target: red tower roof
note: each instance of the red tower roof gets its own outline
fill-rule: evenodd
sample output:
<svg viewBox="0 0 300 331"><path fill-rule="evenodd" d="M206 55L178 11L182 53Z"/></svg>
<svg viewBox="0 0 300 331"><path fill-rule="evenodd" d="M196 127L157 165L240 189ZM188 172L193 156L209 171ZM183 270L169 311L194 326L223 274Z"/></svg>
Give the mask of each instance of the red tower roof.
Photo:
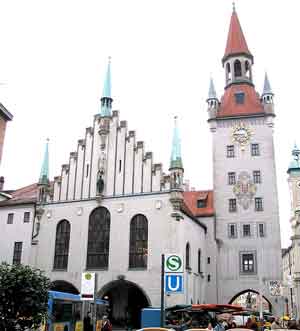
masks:
<svg viewBox="0 0 300 331"><path fill-rule="evenodd" d="M224 61L228 56L236 54L247 54L252 57L252 55L249 50L247 44L247 43L242 30L237 14L235 10L233 10L228 34L227 43L223 60Z"/></svg>

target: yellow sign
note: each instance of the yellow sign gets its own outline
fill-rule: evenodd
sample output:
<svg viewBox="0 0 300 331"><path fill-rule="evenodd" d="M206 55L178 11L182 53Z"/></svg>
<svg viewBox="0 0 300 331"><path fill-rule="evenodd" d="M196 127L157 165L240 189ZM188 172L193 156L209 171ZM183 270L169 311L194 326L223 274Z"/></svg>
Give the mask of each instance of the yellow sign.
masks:
<svg viewBox="0 0 300 331"><path fill-rule="evenodd" d="M64 328L65 324L61 323L54 323L53 326L53 331L64 331Z"/></svg>
<svg viewBox="0 0 300 331"><path fill-rule="evenodd" d="M103 321L102 323L102 320L97 320L96 325L96 331L101 331L102 325Z"/></svg>
<svg viewBox="0 0 300 331"><path fill-rule="evenodd" d="M75 327L75 331L83 331L83 321L76 321Z"/></svg>

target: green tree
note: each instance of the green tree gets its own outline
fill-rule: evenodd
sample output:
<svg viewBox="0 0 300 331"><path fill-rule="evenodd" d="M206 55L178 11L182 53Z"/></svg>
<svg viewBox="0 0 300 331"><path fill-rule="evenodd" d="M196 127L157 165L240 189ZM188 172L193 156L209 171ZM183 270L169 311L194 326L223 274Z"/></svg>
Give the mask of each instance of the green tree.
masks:
<svg viewBox="0 0 300 331"><path fill-rule="evenodd" d="M3 262L0 266L0 330L11 331L18 325L21 331L27 327L32 328L39 326L42 321L46 316L47 312L48 290L50 285L50 281L41 270L22 265L9 265Z"/></svg>

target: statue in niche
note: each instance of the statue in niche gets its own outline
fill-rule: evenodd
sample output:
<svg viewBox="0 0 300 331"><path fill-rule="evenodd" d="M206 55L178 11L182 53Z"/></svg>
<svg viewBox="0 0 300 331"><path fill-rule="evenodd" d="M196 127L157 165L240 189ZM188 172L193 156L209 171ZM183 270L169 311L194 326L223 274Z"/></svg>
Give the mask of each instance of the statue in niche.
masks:
<svg viewBox="0 0 300 331"><path fill-rule="evenodd" d="M97 175L97 181L96 185L97 191L97 195L101 195L103 193L104 187L104 180L103 180L101 172L99 171Z"/></svg>
<svg viewBox="0 0 300 331"><path fill-rule="evenodd" d="M104 174L105 170L106 156L105 152L102 151L99 158L98 164L98 168L102 175Z"/></svg>

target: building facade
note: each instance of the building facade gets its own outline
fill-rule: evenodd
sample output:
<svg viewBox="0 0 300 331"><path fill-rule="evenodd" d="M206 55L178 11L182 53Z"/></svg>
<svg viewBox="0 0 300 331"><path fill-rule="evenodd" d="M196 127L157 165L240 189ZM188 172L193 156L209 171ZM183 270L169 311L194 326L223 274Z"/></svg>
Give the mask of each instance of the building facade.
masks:
<svg viewBox="0 0 300 331"><path fill-rule="evenodd" d="M144 142L138 140L134 131L129 130L127 122L120 119L120 113L112 110L110 62L106 73L100 112L94 116L91 127L87 128L52 183L48 178L48 143L38 183L5 196L0 203L0 218L3 231L8 234L0 250L0 259L12 263L16 254L19 263L26 263L43 269L50 278L54 289L76 293L80 292L81 273L85 271L95 272L97 276L97 293L100 298L109 298L112 320L121 324L130 308L137 326L141 307L160 305L160 295L161 255L171 253L181 253L184 257L184 292L166 297L166 304L171 305L179 303L232 303L240 297L262 294L268 309L277 312L279 301L269 293L269 280L281 280L281 249L273 138L274 116L273 94L267 76L262 96L255 91L252 74L253 56L249 50L235 10L232 14L226 49L223 61L225 72L225 93L219 101L211 79L208 101L209 126L213 137L213 190L199 191L189 191L184 182L184 168L181 156L179 132L175 118L171 157L169 171L165 173L161 163L154 163L152 152L146 152ZM22 218L29 212L31 216L29 226ZM12 224L10 214L14 214L14 220L19 223ZM20 258L20 241L24 243Z"/></svg>

